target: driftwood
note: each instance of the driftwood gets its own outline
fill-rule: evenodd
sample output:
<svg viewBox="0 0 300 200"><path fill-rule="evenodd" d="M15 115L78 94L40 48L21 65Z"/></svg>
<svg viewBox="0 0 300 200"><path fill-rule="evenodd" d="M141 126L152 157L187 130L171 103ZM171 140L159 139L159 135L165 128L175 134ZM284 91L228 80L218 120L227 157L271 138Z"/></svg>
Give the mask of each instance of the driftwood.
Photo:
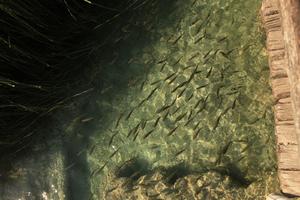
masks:
<svg viewBox="0 0 300 200"><path fill-rule="evenodd" d="M275 129L277 141L278 173L282 192L291 195L300 196L300 154L298 150L300 138L300 66L299 59L300 53L298 45L300 33L299 2L296 0L264 0L261 13L267 38L267 47L269 58L270 76L273 93L276 103L274 107L275 115Z"/></svg>

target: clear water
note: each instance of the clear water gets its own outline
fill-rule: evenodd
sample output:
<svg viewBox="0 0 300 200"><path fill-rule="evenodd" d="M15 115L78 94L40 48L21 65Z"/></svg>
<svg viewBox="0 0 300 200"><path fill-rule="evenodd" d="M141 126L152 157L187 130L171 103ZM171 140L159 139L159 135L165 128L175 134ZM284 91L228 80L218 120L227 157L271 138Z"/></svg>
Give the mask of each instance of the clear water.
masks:
<svg viewBox="0 0 300 200"><path fill-rule="evenodd" d="M122 29L126 37L116 43L114 48L104 50L105 59L99 61L94 81L95 89L89 97L83 98L69 105L64 112L56 114L57 127L54 131L59 137L44 144L38 145L32 155L16 164L8 180L2 183L1 190L3 199L210 199L264 199L267 194L278 191L271 90L268 81L269 74L263 33L259 17L260 0L239 1L235 0L165 0L148 4L147 12L138 14ZM190 184L181 184L185 179ZM156 183L147 185L147 181Z"/></svg>

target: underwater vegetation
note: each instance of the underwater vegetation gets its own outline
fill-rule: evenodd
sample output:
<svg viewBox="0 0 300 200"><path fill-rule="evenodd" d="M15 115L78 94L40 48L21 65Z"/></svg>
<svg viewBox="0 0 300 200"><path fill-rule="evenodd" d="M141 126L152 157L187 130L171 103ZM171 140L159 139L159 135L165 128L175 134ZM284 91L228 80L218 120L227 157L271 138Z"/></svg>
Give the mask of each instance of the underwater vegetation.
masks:
<svg viewBox="0 0 300 200"><path fill-rule="evenodd" d="M278 190L276 170L275 147L271 90L268 83L269 72L264 47L264 36L260 27L258 11L261 1L213 0L151 0L139 2L134 0L133 12L127 12L111 25L105 21L114 15L114 10L95 5L96 9L106 10L104 18L89 10L83 13L76 9L75 1L59 1L69 22L84 24L87 28L83 35L74 36L74 40L67 40L71 46L69 55L65 49L61 52L72 65L63 64L58 69L63 71L59 80L71 80L66 84L57 83L63 96L51 102L63 102L64 107L59 103L60 110L55 110L53 116L56 126L40 133L56 134L57 136L34 145L32 154L16 163L13 171L8 177L11 183L2 183L2 195L23 197L27 195L34 199L44 198L61 199L264 199L267 194ZM69 69L64 70L63 66L77 66L76 73ZM48 109L56 108L57 104L50 103ZM119 4L118 11L127 6ZM104 4L111 8L109 1ZM86 1L78 1L80 6ZM72 34L81 32L70 30ZM82 48L81 44L85 44L86 49ZM19 190L12 195L10 191L15 191Z"/></svg>

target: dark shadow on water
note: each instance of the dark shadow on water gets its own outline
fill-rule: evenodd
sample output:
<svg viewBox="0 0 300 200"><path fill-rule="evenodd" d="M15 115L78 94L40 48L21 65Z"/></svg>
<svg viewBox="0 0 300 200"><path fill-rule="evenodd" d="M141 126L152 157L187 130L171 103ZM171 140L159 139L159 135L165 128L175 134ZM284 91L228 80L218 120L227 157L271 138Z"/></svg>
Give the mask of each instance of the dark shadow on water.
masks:
<svg viewBox="0 0 300 200"><path fill-rule="evenodd" d="M192 174L192 172L189 166L185 163L181 163L179 164L162 170L163 176L164 174L164 179L166 182L167 183L173 185L177 180L190 174Z"/></svg>
<svg viewBox="0 0 300 200"><path fill-rule="evenodd" d="M118 168L115 172L116 176L119 178L123 177L133 179L131 180L136 180L142 176L150 173L151 171L151 167L147 160L146 160L139 158L135 158L131 160L127 162L126 162L120 166Z"/></svg>
<svg viewBox="0 0 300 200"><path fill-rule="evenodd" d="M89 167L87 160L87 145L89 141L89 135L94 127L86 125L82 125L84 126L74 128L76 129L72 135L65 138L63 142L65 159L65 163L66 193L66 199L75 200L87 199L90 195Z"/></svg>

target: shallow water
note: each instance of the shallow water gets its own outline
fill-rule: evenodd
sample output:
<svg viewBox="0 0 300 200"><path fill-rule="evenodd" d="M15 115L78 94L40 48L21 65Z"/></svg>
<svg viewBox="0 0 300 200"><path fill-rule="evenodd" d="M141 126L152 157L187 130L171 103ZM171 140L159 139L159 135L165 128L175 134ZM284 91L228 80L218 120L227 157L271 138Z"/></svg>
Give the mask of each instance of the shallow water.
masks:
<svg viewBox="0 0 300 200"><path fill-rule="evenodd" d="M106 58L96 63L100 70L95 73L94 90L90 96L77 101L67 107L67 112L57 113L59 138L44 144L37 145L35 152L25 160L17 164L10 180L2 184L2 196L7 199L151 199L150 190L157 194L154 199L241 199L264 199L267 194L278 191L271 91L268 81L269 73L264 45L264 36L260 26L259 11L261 1L257 0L242 1L232 0L179 0L175 1L167 0L163 2L153 1L147 5L147 13L136 14L135 19L130 19L129 26L124 26L121 40L111 47L102 51ZM164 185L164 189L177 189L165 194L159 189L158 184ZM156 180L155 185L139 184L146 180ZM180 185L182 180L195 181L194 184Z"/></svg>

